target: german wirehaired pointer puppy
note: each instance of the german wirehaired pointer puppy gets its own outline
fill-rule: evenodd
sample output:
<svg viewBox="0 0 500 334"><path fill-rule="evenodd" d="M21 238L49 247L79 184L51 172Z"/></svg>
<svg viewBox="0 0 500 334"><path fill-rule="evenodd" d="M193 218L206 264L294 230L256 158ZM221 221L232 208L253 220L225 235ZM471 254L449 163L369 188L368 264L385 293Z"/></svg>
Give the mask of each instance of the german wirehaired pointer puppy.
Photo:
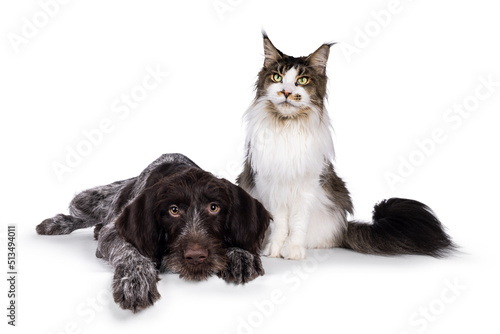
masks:
<svg viewBox="0 0 500 334"><path fill-rule="evenodd" d="M228 282L245 283L265 273L259 255L262 242L271 217L264 207L239 187L224 179L220 179L201 169L187 157L179 154L165 154L151 164L137 177L86 190L75 196L69 207L70 215L59 214L40 223L36 228L37 233L45 235L68 234L77 229L95 226L94 235L98 239L96 256L107 260L114 268L113 291L114 299L121 307L135 312L153 304L160 296L156 286L159 272L167 270L179 273L180 277L187 280L203 280L215 273Z"/></svg>

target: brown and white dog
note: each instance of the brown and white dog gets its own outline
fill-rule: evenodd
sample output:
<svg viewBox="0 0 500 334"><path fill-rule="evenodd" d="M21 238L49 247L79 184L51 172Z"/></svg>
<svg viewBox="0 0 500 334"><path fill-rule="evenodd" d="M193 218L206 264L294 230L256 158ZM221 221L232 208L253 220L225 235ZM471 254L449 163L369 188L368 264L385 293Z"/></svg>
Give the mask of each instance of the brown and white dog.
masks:
<svg viewBox="0 0 500 334"><path fill-rule="evenodd" d="M260 248L271 217L264 207L242 189L201 169L188 158L180 154L165 154L152 163L137 177L86 190L75 196L69 207L70 215L60 214L45 220L36 227L37 233L45 235L68 234L77 229L95 226L95 236L98 240L96 256L107 260L114 267L113 292L115 301L123 308L136 312L153 304L160 296L156 286L159 272L167 270L179 273L180 277L187 280L203 280L215 274L228 282L245 283L265 273L260 258Z"/></svg>

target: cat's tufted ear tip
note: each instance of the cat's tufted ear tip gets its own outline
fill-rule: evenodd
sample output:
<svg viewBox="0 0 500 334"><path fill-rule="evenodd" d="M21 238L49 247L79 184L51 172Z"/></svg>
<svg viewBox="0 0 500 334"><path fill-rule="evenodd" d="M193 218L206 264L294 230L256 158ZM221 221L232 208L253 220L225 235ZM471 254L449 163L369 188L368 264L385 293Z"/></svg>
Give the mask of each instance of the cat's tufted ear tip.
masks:
<svg viewBox="0 0 500 334"><path fill-rule="evenodd" d="M263 39L269 39L269 38L265 30L264 29L263 27L261 30L261 31Z"/></svg>
<svg viewBox="0 0 500 334"><path fill-rule="evenodd" d="M326 72L326 67L329 55L330 49L330 48L334 43L326 43L322 45L315 51L306 58L309 62L312 67L316 69L318 73L323 74L327 73Z"/></svg>
<svg viewBox="0 0 500 334"><path fill-rule="evenodd" d="M263 32L263 37L264 55L265 57L264 66L269 66L275 63L280 59L283 57L283 53L276 48L275 47L270 40L264 30Z"/></svg>

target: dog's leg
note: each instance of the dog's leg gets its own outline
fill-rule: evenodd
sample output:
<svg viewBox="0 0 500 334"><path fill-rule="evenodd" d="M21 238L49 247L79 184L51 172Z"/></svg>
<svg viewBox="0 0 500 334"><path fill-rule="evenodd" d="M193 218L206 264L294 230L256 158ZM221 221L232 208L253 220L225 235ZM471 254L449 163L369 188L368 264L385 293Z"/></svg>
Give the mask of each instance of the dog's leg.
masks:
<svg viewBox="0 0 500 334"><path fill-rule="evenodd" d="M116 214L114 205L122 189L133 179L118 181L108 185L92 188L81 192L74 197L69 206L70 215L59 214L51 218L46 219L36 227L37 234L50 235L68 234L78 229L85 228L101 224L107 224Z"/></svg>
<svg viewBox="0 0 500 334"><path fill-rule="evenodd" d="M157 283L159 280L158 271L154 262L150 259L144 256L132 245L120 237L117 233L114 224L108 224L101 229L97 247L96 256L106 260L115 268L112 286L114 300L124 309L128 309L135 312L153 305L155 301L160 298L160 294L157 289Z"/></svg>
<svg viewBox="0 0 500 334"><path fill-rule="evenodd" d="M37 233L43 235L55 235L68 234L79 228L85 227L85 221L79 218L69 215L59 214L51 218L46 219L36 227Z"/></svg>
<svg viewBox="0 0 500 334"><path fill-rule="evenodd" d="M157 282L160 280L155 267L151 261L142 261L137 258L126 263L119 263L115 268L112 286L114 301L123 309L128 309L135 313L141 310L153 305L155 301L160 298L160 294L157 289Z"/></svg>
<svg viewBox="0 0 500 334"><path fill-rule="evenodd" d="M226 269L216 274L227 282L241 284L249 282L259 276L264 275L264 270L261 261L260 256L256 254L253 254L241 248L232 247L227 250L228 265Z"/></svg>

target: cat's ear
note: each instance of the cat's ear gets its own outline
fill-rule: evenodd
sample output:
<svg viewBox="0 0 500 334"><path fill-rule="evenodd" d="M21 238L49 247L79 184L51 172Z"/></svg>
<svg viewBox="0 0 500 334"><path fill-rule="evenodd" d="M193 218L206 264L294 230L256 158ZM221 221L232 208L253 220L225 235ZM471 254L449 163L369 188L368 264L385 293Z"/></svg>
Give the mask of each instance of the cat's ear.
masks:
<svg viewBox="0 0 500 334"><path fill-rule="evenodd" d="M263 38L264 52L265 58L264 63L264 67L267 67L275 63L280 59L282 58L283 54L283 53L274 47L270 40L265 32L263 32Z"/></svg>
<svg viewBox="0 0 500 334"><path fill-rule="evenodd" d="M329 44L324 44L306 58L306 59L309 63L318 73L322 74L326 74L326 67L327 61L329 56L330 48L335 43L331 43Z"/></svg>

